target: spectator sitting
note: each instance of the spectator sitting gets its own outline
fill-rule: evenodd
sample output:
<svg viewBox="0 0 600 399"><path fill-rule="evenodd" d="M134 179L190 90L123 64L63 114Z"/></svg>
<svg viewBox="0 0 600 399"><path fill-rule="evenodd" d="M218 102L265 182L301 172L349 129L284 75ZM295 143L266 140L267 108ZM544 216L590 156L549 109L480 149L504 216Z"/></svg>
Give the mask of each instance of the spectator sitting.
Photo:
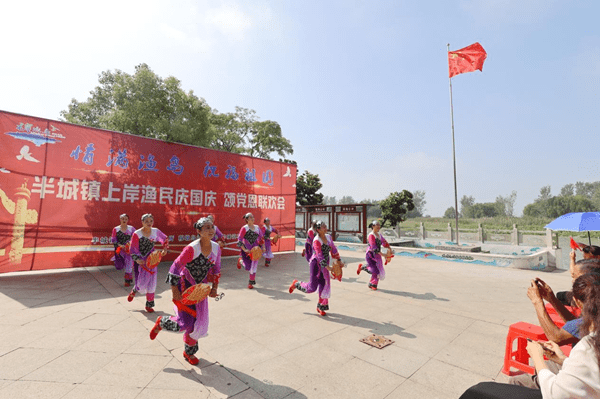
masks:
<svg viewBox="0 0 600 399"><path fill-rule="evenodd" d="M484 382L471 387L459 399L481 399L506 398L516 399L527 398L561 399L572 398L600 398L600 329L600 273L587 273L577 278L573 285L574 298L577 304L582 310L582 322L580 328L582 335L581 341L575 345L568 358L563 354L557 342L540 342L532 341L527 344L527 350L533 361L536 370L539 376L541 391L526 387L490 382ZM556 373L550 370L549 363L544 361L544 356L563 367Z"/></svg>
<svg viewBox="0 0 600 399"><path fill-rule="evenodd" d="M549 285L539 278L537 278L531 281L531 285L528 289L527 294L533 305L537 315L540 325L543 329L548 340L555 342L560 346L569 344L574 345L581 339L579 328L583 320L575 316L557 299ZM581 275L595 271L600 273L600 260L592 259L584 259L571 263L570 268L571 276L574 282ZM533 388L539 388L539 384L537 375L521 374L510 378L508 383ZM560 316L566 323L561 329L553 322L544 305L544 300L552 305ZM548 366L554 373L560 371L560 365L553 363L549 363Z"/></svg>
<svg viewBox="0 0 600 399"><path fill-rule="evenodd" d="M580 243L577 244L582 248L583 255L583 259L600 259L600 247L592 245L590 246ZM562 292L557 292L556 296L564 305L569 306L576 306L572 299L573 297L572 291L560 291ZM570 269L572 270L576 261L576 251L570 251Z"/></svg>

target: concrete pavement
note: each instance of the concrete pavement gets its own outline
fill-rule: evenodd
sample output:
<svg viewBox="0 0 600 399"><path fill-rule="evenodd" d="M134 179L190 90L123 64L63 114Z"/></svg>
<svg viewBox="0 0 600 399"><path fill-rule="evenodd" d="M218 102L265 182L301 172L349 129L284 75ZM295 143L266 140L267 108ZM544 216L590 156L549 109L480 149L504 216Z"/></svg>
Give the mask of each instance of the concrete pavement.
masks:
<svg viewBox="0 0 600 399"><path fill-rule="evenodd" d="M474 383L491 380L507 381L501 371L507 327L516 321L538 322L525 292L532 278L540 276L557 291L568 289L571 280L567 271L547 273L396 256L386 268L387 276L375 293L367 288L368 274L356 275L356 266L365 259L362 252L340 251L347 264L342 282L333 281L329 312L324 318L316 313L317 294L287 293L292 279L308 279L308 265L299 253L277 255L269 268L259 266L256 289L246 289L248 274L235 268L236 258L224 259L219 291L226 294L220 302L210 298L210 335L199 341L199 366L191 366L183 360L182 334L161 331L154 342L147 337L158 315L172 314L170 289L164 281L169 264L160 264L155 314L144 312L145 297L140 295L130 303L125 299L130 289L123 287L123 273L109 266L52 271L0 274L0 398L103 398L135 399L166 397L233 398L455 398ZM379 350L358 341L374 333L396 341L391 345Z"/></svg>

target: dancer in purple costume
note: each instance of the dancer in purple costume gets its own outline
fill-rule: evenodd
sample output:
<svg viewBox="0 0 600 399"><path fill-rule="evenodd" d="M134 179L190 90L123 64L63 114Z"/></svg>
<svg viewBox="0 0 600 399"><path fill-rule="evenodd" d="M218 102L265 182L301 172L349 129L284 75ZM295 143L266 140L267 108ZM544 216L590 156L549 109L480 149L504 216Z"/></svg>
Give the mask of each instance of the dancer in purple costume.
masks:
<svg viewBox="0 0 600 399"><path fill-rule="evenodd" d="M225 245L225 237L219 229L215 224L215 220L214 215L209 215L206 217L210 220L214 227L215 233L212 239L214 242L218 243L221 248L222 249Z"/></svg>
<svg viewBox="0 0 600 399"><path fill-rule="evenodd" d="M369 226L372 230L368 237L368 246L366 254L366 259L367 265L359 264L357 271L357 275L363 270L372 275L368 287L373 290L377 290L379 280L385 280L385 271L381 253L381 247L387 248L389 252L391 250L390 245L380 233L381 225L379 221L375 219Z"/></svg>
<svg viewBox="0 0 600 399"><path fill-rule="evenodd" d="M310 260L310 278L309 282L301 282L294 280L288 289L290 294L296 289L306 293L311 293L318 290L319 298L317 306L317 312L324 317L329 309L328 302L331 294L330 275L331 267L329 266L330 260L330 252L332 258L340 260L340 256L334 243L331 237L327 232L327 227L325 223L321 221L317 221L313 226L317 233L313 243L313 254Z"/></svg>
<svg viewBox="0 0 600 399"><path fill-rule="evenodd" d="M262 231L258 226L254 224L254 216L250 213L248 213L243 217L247 224L241 228L238 237L238 242L237 244L241 251L240 252L241 257L238 261L237 266L240 270L243 263L245 270L249 272L249 279L248 288L251 290L256 283L256 276L258 260L251 260L250 253L253 247L262 247L263 239Z"/></svg>
<svg viewBox="0 0 600 399"><path fill-rule="evenodd" d="M133 301L136 293L146 294L146 303L145 307L146 311L150 313L154 312L154 295L157 283L157 267L149 270L146 266L146 261L153 251L156 242L163 244L163 256L168 249L168 237L158 229L153 227L154 219L151 214L144 214L142 218L143 227L135 231L132 237L130 251L134 262L135 285L128 297L129 302Z"/></svg>
<svg viewBox="0 0 600 399"><path fill-rule="evenodd" d="M306 258L307 262L311 263L310 262L311 257L312 259L313 251L312 244L317 233L316 232L314 228L314 223L315 225L316 221L313 221L313 222L310 229L308 230L307 235L307 239L305 244L305 248L302 253L302 256Z"/></svg>
<svg viewBox="0 0 600 399"><path fill-rule="evenodd" d="M221 271L221 249L219 245L212 241L215 231L212 221L208 218L202 218L193 225L200 238L188 244L171 266L166 280L171 286L174 301L181 301L183 292L193 285L204 283L212 283L212 288L208 297L216 297ZM175 316L167 317L158 317L154 326L150 333L150 338L155 339L156 335L163 329L170 331L184 331L184 358L192 365L198 364L199 360L195 355L198 350L198 340L208 334L209 317L207 297L200 302L190 306L183 305L189 311L181 310L175 305Z"/></svg>
<svg viewBox="0 0 600 399"><path fill-rule="evenodd" d="M129 216L125 213L120 216L120 225L113 228L111 241L114 245L115 249L115 253L114 260L116 269L119 270L125 269L124 280L124 286L129 287L133 281L132 271L133 269L133 260L126 246L130 242L135 229L133 226L127 224L129 220Z"/></svg>
<svg viewBox="0 0 600 399"><path fill-rule="evenodd" d="M278 230L275 227L271 226L269 217L263 220L264 225L261 229L264 237L264 243L265 251L263 255L265 259L265 267L269 267L271 261L274 257L271 247L272 245L270 236L273 232L277 238L282 237L278 234Z"/></svg>

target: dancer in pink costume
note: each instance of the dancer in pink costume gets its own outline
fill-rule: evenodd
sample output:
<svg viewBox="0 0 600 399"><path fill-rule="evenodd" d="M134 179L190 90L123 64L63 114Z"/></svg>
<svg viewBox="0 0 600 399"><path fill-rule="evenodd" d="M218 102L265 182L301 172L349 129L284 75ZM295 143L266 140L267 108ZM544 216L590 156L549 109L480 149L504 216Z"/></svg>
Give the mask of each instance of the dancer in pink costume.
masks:
<svg viewBox="0 0 600 399"><path fill-rule="evenodd" d="M114 259L116 270L125 270L124 279L124 286L129 287L133 281L132 270L133 272L133 260L130 254L127 244L130 243L132 236L135 231L135 227L128 225L129 217L126 213L120 215L120 225L113 228L111 241L115 248L115 254Z"/></svg>
<svg viewBox="0 0 600 399"><path fill-rule="evenodd" d="M263 255L265 259L265 267L269 267L270 263L274 256L272 252L271 233L274 233L277 238L282 237L278 234L278 230L275 227L271 226L269 218L264 218L264 225L261 229L263 234L264 240L265 251Z"/></svg>
<svg viewBox="0 0 600 399"><path fill-rule="evenodd" d="M241 228L238 237L238 242L237 244L241 251L240 252L241 257L238 261L237 268L241 269L243 263L245 270L249 272L249 279L248 288L251 290L256 283L256 275L258 263L258 259L252 260L250 253L254 247L262 247L263 241L263 233L259 226L254 224L254 216L250 213L248 213L243 217L247 224Z"/></svg>
<svg viewBox="0 0 600 399"><path fill-rule="evenodd" d="M311 257L312 259L313 250L312 245L314 238L317 234L313 226L316 222L317 221L313 221L311 227L308 231L307 233L307 237L304 250L303 249L302 256L306 258L307 262L311 263L310 262Z"/></svg>
<svg viewBox="0 0 600 399"><path fill-rule="evenodd" d="M221 271L221 248L216 242L212 241L215 231L212 221L208 218L202 218L193 225L200 238L188 244L171 266L166 280L171 286L174 302L182 301L182 293L188 288L194 285L212 283L212 288L208 296L216 298ZM195 355L198 350L198 340L208 334L209 317L208 297L191 306L182 305L174 307L175 316L167 317L158 317L154 326L150 333L150 338L155 339L157 334L163 329L170 331L178 331L183 330L184 351L183 356L192 365L198 364L199 360Z"/></svg>
<svg viewBox="0 0 600 399"><path fill-rule="evenodd" d="M132 237L130 252L135 263L134 265L135 283L134 287L128 297L128 301L131 302L137 293L146 294L146 301L145 310L150 313L154 312L154 296L157 283L157 267L151 269L147 268L146 260L152 253L157 242L163 245L163 256L168 249L168 237L158 229L153 227L154 217L150 214L144 214L142 218L143 227L135 231Z"/></svg>
<svg viewBox="0 0 600 399"><path fill-rule="evenodd" d="M225 246L226 240L225 242L225 237L215 223L215 219L214 215L208 215L207 217L212 223L214 227L215 233L212 239L212 241L217 242L221 248L221 249Z"/></svg>
<svg viewBox="0 0 600 399"><path fill-rule="evenodd" d="M366 259L367 265L359 264L357 271L357 275L363 270L372 275L368 287L373 290L377 290L379 280L385 280L385 271L382 257L381 255L382 247L387 248L388 251L391 251L390 245L380 233L381 225L379 221L375 219L369 226L372 230L368 237L368 246L366 254Z"/></svg>
<svg viewBox="0 0 600 399"><path fill-rule="evenodd" d="M327 227L325 223L321 221L317 221L313 226L318 235L314 237L313 246L313 254L310 260L310 280L307 282L293 281L289 288L289 293L291 293L296 289L306 293L311 293L318 290L319 298L317 306L317 312L324 317L329 309L328 303L331 293L330 275L331 267L329 266L330 260L330 252L332 258L340 260L340 256L334 243L331 237L327 232Z"/></svg>

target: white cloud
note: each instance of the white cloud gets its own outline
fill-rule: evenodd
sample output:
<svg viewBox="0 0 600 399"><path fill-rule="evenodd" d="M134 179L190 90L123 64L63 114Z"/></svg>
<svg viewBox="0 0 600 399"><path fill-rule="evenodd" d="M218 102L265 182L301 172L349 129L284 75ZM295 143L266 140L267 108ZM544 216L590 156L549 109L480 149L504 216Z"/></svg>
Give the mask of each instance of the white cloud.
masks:
<svg viewBox="0 0 600 399"><path fill-rule="evenodd" d="M161 23L160 25L160 29L163 34L168 38L173 39L179 41L184 41L189 38L188 37L186 33L178 29L174 28L170 26L165 23Z"/></svg>
<svg viewBox="0 0 600 399"><path fill-rule="evenodd" d="M237 4L224 5L224 4L219 7L206 10L204 20L206 23L211 25L231 40L240 41L244 39L247 31L251 29L254 25L252 19L249 14L244 13Z"/></svg>

